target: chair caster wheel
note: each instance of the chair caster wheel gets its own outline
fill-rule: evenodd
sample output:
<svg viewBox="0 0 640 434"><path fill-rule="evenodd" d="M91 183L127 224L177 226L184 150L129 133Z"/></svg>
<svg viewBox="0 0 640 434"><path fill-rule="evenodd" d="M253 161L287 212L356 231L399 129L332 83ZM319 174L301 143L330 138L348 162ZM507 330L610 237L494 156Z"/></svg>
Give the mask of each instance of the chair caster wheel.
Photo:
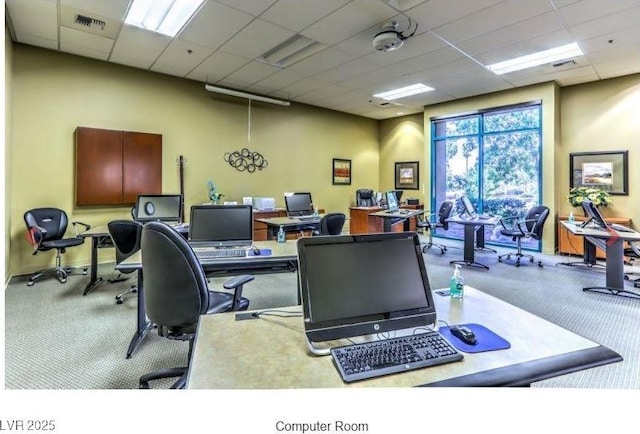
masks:
<svg viewBox="0 0 640 434"><path fill-rule="evenodd" d="M542 262L538 262L537 266L538 265L541 269L543 266Z"/></svg>
<svg viewBox="0 0 640 434"><path fill-rule="evenodd" d="M119 299L117 299L116 302L116 304L121 305L119 304L123 304L123 300Z"/></svg>
<svg viewBox="0 0 640 434"><path fill-rule="evenodd" d="M33 286L35 282L33 281L29 281L27 284L27 286L31 287L32 286Z"/></svg>
<svg viewBox="0 0 640 434"><path fill-rule="evenodd" d="M498 258L498 262L502 262L502 258Z"/></svg>
<svg viewBox="0 0 640 434"><path fill-rule="evenodd" d="M515 262L515 267L519 267L520 265L520 264L518 261L516 264Z"/></svg>

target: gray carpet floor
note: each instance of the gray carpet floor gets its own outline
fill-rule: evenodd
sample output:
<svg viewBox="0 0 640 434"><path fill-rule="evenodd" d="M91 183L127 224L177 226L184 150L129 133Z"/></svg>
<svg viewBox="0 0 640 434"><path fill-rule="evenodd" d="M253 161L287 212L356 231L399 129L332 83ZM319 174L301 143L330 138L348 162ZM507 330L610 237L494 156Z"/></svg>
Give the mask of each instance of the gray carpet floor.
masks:
<svg viewBox="0 0 640 434"><path fill-rule="evenodd" d="M186 364L187 343L167 340L151 332L130 360L124 357L135 328L137 299L135 295L126 295L124 304L117 305L113 297L131 284L133 280L112 284L105 281L87 296L81 296L88 276L74 275L63 285L52 279L39 282L30 288L26 286L26 276L14 277L5 292L5 389L134 389L141 375L162 368ZM640 300L601 294L583 292L581 288L590 284L601 284L604 280L604 270L562 266L557 262L568 261L568 257L538 255L545 264L543 268L527 263L518 268L508 263L498 263L496 253L478 253L476 258L492 268L488 271L463 267L462 273L466 284L470 285L617 351L625 358L623 362L584 371L536 383L535 387L618 389L640 389ZM296 304L296 273L258 274L255 280L246 286L245 294L251 301L251 308L258 309ZM452 271L448 261L462 257L461 243L446 240L451 247L443 256L436 248L424 254L432 288L446 287ZM113 264L102 264L98 273L106 279L113 275ZM216 277L211 280L211 288L219 288L226 278ZM640 271L640 267L630 267L628 271Z"/></svg>

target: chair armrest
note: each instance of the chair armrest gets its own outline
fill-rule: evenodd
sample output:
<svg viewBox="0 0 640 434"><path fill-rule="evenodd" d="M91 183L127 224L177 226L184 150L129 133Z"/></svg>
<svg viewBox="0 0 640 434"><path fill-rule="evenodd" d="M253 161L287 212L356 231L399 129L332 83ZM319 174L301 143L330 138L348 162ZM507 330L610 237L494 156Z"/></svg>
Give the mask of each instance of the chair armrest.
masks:
<svg viewBox="0 0 640 434"><path fill-rule="evenodd" d="M516 223L520 231L525 234L529 234L534 231L536 227L537 221L536 219L526 219L528 220L523 220ZM534 224L531 230L531 232L526 226L526 224L530 222L533 222Z"/></svg>
<svg viewBox="0 0 640 434"><path fill-rule="evenodd" d="M242 297L243 285L254 280L256 278L252 275L238 275L240 276L235 276L229 279L223 283L223 287L230 290L233 289L234 291L234 298L233 302L232 311L236 311L238 307L240 300Z"/></svg>
<svg viewBox="0 0 640 434"><path fill-rule="evenodd" d="M27 229L26 237L28 242L30 243L34 250L33 254L35 255L38 251L47 234L47 230L45 228L38 226L33 226Z"/></svg>
<svg viewBox="0 0 640 434"><path fill-rule="evenodd" d="M91 226L82 222L72 222L72 224L74 231L75 236L78 236L78 233L76 225L80 225L84 227L83 233L84 232L85 232L92 228L91 227Z"/></svg>

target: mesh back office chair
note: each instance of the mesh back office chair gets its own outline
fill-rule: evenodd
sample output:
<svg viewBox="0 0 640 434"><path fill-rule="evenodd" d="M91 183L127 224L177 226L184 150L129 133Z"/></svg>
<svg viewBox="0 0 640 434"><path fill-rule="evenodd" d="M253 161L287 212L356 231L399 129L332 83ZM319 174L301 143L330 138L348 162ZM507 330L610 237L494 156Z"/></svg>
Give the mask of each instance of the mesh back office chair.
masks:
<svg viewBox="0 0 640 434"><path fill-rule="evenodd" d="M507 228L502 220L509 220L509 218L501 219L500 223L504 229L499 230L502 235L512 237L512 241L517 241L517 249L515 266L520 267L520 261L522 257L528 257L533 264L535 259L534 256L522 253L522 247L521 243L523 238L531 238L537 240L542 239L544 224L549 214L549 208L545 206L535 206L528 211L524 220L519 221L515 221L511 227ZM510 259L512 253L502 255L498 256L498 261L502 262L503 258ZM542 261L538 259L537 263L539 267L543 266Z"/></svg>
<svg viewBox="0 0 640 434"><path fill-rule="evenodd" d="M369 189L358 189L356 192L356 207L371 207L376 206L375 194L373 190Z"/></svg>
<svg viewBox="0 0 640 434"><path fill-rule="evenodd" d="M330 213L323 216L320 221L319 226L319 230L314 233L314 235L340 235L342 232L344 224L346 220L345 214L341 213Z"/></svg>
<svg viewBox="0 0 640 434"><path fill-rule="evenodd" d="M416 227L423 231L427 231L429 236L427 244L422 249L424 253L425 251L433 246L437 247L441 250L441 254L444 254L447 249L446 245L437 244L433 243L433 233L436 228L443 228L444 230L448 230L448 224L447 219L449 217L453 207L453 203L450 201L444 201L441 205L437 213L426 214L422 216L418 216L416 220Z"/></svg>
<svg viewBox="0 0 640 434"><path fill-rule="evenodd" d="M249 306L249 299L242 297L243 285L253 280L254 276L246 275L235 276L224 283L223 287L234 292L216 292L208 290L206 277L203 269L186 239L167 224L160 222L151 222L144 225L141 242L144 283L145 305L146 313L150 321L156 325L159 335L171 339L189 341L188 361L190 361L194 337L200 315L242 310L247 310ZM143 375L140 379L140 388L147 389L150 381L166 378L180 377L170 388L184 388L188 371L188 363L186 367L170 368Z"/></svg>
<svg viewBox="0 0 640 434"><path fill-rule="evenodd" d="M24 218L27 228L27 237L34 250L33 255L41 251L56 250L56 265L54 269L41 270L32 275L26 285L31 286L40 278L49 273L54 274L61 283L66 283L67 275L77 267L63 267L61 264L61 255L66 252L66 248L77 246L84 243L84 238L78 237L76 225L82 225L86 230L91 229L89 225L79 222L72 222L75 237L63 238L65 234L68 224L68 219L67 214L63 210L55 208L38 208L29 210L24 214ZM83 275L87 275L87 267L80 267Z"/></svg>
<svg viewBox="0 0 640 434"><path fill-rule="evenodd" d="M130 220L115 220L108 223L108 229L114 245L116 253L116 263L120 263L135 253L140 249L142 229L143 227L142 223ZM137 284L133 284L127 291L118 294L115 298L117 304L122 304L124 295L137 292ZM123 280L114 279L113 282ZM131 273L136 270L132 270L127 273Z"/></svg>

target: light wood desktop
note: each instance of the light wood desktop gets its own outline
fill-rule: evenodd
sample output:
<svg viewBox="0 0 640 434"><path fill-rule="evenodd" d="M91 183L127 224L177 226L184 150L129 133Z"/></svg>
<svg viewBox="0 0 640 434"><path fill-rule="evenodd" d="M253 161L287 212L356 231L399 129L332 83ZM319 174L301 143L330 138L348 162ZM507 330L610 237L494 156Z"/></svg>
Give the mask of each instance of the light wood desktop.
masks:
<svg viewBox="0 0 640 434"><path fill-rule="evenodd" d="M249 256L238 258L211 258L200 260L205 272L217 272L222 271L234 274L241 273L297 271L297 251L295 241L288 241L284 243L278 243L274 241L254 241L253 246L262 250L271 249L271 255L262 254L258 256ZM144 303L144 277L142 271L142 253L139 251L114 267L119 271L137 271L137 284L138 288L137 305L136 330L129 344L126 357L130 358L144 339L153 326L147 321Z"/></svg>
<svg viewBox="0 0 640 434"><path fill-rule="evenodd" d="M595 248L596 246L606 252L606 281L604 286L596 286L584 287L583 291L599 292L635 298L640 298L640 294L632 291L625 290L624 269L624 243L628 241L640 241L640 233L636 232L626 232L620 231L610 232L606 230L594 227L590 225L583 228L581 225L573 224L562 220L561 223L571 234L584 237L589 244L585 244L585 261L588 261L586 256L592 256L595 262Z"/></svg>
<svg viewBox="0 0 640 434"><path fill-rule="evenodd" d="M462 361L347 384L343 382L330 356L311 356L307 348L302 317L289 317L263 316L259 319L235 321L236 313L230 313L201 316L198 327L187 387L193 389L273 389L306 388L383 387L407 387L423 385L442 386L519 386L552 377L623 360L620 354L534 315L470 287L465 287L464 299L453 299L433 293L439 319L451 324L474 323L483 325L510 342L512 348L471 354L465 353ZM278 309L287 312L301 312L301 308L297 306Z"/></svg>

